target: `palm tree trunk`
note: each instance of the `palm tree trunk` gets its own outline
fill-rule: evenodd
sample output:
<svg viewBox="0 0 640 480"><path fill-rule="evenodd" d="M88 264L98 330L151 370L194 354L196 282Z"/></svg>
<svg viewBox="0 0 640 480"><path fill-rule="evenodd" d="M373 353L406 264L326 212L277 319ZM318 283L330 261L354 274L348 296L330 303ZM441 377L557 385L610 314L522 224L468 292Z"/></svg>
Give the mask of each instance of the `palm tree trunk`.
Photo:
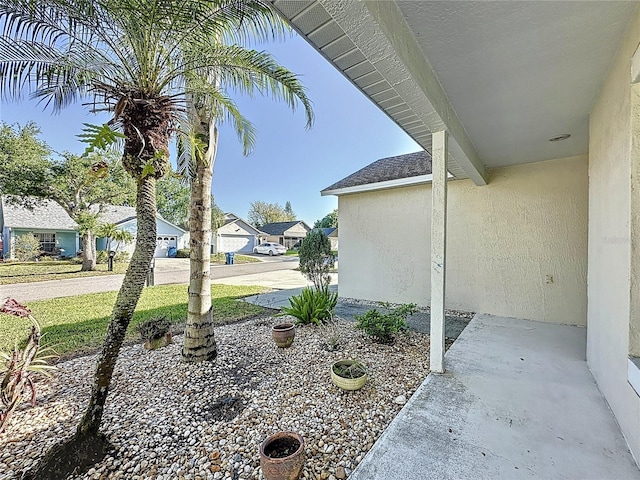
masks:
<svg viewBox="0 0 640 480"><path fill-rule="evenodd" d="M78 427L78 434L94 434L98 432L103 413L111 379L119 352L125 338L125 334L144 286L145 281L156 246L156 213L155 191L156 179L152 176L148 176L138 181L136 207L138 230L136 246L115 303L107 333L102 349L97 361L97 365L89 403Z"/></svg>
<svg viewBox="0 0 640 480"><path fill-rule="evenodd" d="M183 359L188 362L213 361L217 356L217 346L215 342L211 296L210 269L211 239L211 189L213 170L218 142L218 132L215 124L211 121L208 132L198 132L208 139L208 148L205 156L196 155L196 175L191 181L190 242L190 276L187 324L186 325L183 352Z"/></svg>
<svg viewBox="0 0 640 480"><path fill-rule="evenodd" d="M75 469L83 469L101 460L110 447L107 437L99 431L111 380L118 356L124 340L125 334L144 286L145 281L156 246L156 209L155 194L156 178L150 175L138 180L136 210L137 214L138 230L135 250L118 294L102 349L98 358L89 403L74 436L53 446L38 463L37 466L23 475L23 480L58 480L66 477Z"/></svg>
<svg viewBox="0 0 640 480"><path fill-rule="evenodd" d="M96 260L95 237L91 231L86 231L82 237L83 250L82 255L82 264L81 271L96 271Z"/></svg>

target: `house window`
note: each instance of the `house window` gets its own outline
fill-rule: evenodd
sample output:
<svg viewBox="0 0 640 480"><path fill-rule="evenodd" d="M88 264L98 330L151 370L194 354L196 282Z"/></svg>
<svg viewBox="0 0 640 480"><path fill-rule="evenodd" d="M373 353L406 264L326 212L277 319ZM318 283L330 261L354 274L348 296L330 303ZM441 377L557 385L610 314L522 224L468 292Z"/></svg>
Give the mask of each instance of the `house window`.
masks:
<svg viewBox="0 0 640 480"><path fill-rule="evenodd" d="M47 253L53 253L56 248L56 242L55 233L34 233L34 236L39 240L40 244L40 249Z"/></svg>

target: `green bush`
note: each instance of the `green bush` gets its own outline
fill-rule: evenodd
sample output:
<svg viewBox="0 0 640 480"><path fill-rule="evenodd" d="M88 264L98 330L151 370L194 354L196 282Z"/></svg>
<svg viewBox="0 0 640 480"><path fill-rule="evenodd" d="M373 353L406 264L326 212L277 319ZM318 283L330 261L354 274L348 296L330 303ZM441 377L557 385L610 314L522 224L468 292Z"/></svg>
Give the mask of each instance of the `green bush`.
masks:
<svg viewBox="0 0 640 480"><path fill-rule="evenodd" d="M38 258L41 253L39 240L32 234L28 233L19 236L15 239L14 248L14 255L17 260L22 261L32 261Z"/></svg>
<svg viewBox="0 0 640 480"><path fill-rule="evenodd" d="M394 334L406 331L407 327L406 318L411 315L417 312L417 306L414 304L403 304L396 308L392 308L389 303L382 303L383 308L391 310L387 313L383 313L374 308L368 311L363 315L354 317L357 321L356 328L373 337L375 342L387 344L392 344L395 340Z"/></svg>
<svg viewBox="0 0 640 480"><path fill-rule="evenodd" d="M96 263L99 264L106 264L108 260L108 251L104 250L100 250L96 252Z"/></svg>
<svg viewBox="0 0 640 480"><path fill-rule="evenodd" d="M114 262L117 263L128 263L130 260L130 253L126 251L118 251L114 257Z"/></svg>
<svg viewBox="0 0 640 480"><path fill-rule="evenodd" d="M290 307L282 307L282 313L278 316L287 315L291 315L297 319L296 324L311 324L320 325L331 318L336 305L338 296L337 292L330 292L328 287L318 290L319 289L307 288L303 289L300 295L289 298Z"/></svg>
<svg viewBox="0 0 640 480"><path fill-rule="evenodd" d="M128 263L130 259L130 254L126 251L117 251L114 257L114 263ZM109 255L107 250L99 250L96 254L96 264L107 264Z"/></svg>
<svg viewBox="0 0 640 480"><path fill-rule="evenodd" d="M176 258L189 258L190 256L190 249L178 249L176 253Z"/></svg>
<svg viewBox="0 0 640 480"><path fill-rule="evenodd" d="M298 249L300 270L314 285L317 290L322 290L329 285L330 280L329 271L334 267L334 257L331 251L330 239L320 230L316 229L310 232L301 242L299 250Z"/></svg>

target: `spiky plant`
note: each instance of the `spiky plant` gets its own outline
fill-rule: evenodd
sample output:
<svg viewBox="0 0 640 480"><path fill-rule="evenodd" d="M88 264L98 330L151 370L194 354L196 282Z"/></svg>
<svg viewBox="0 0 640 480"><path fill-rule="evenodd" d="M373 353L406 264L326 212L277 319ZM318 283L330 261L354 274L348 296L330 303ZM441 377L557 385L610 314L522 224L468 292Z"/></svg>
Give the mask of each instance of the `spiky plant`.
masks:
<svg viewBox="0 0 640 480"><path fill-rule="evenodd" d="M24 348L20 348L16 345L11 353L0 352L0 406L0 433L4 430L14 411L21 402L27 399L34 405L36 400L36 390L33 378L38 375L49 376L56 367L49 365L49 361L57 357L54 350L49 347L40 349L41 332L40 325L27 307L12 299L7 299L0 308L0 312L24 318L28 318L33 324L31 331Z"/></svg>

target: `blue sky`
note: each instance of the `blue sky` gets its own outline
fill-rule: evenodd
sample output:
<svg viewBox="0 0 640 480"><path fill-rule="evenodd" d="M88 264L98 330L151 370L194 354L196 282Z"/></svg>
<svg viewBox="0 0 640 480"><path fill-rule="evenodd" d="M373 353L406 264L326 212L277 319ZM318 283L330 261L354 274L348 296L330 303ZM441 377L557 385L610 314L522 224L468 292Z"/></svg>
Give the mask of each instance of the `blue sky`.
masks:
<svg viewBox="0 0 640 480"><path fill-rule="evenodd" d="M337 207L337 197L321 197L319 191L379 158L417 151L421 148L299 36L295 35L290 39L261 47L271 52L282 65L299 75L313 103L315 123L311 130L305 130L305 119L302 109L292 113L288 107L269 98L235 97L241 111L257 128L257 140L254 152L248 157L242 156L242 147L233 131L223 126L221 130L220 143L215 166L212 191L217 204L223 209L246 218L251 202L257 200L284 205L289 200L299 219L311 224ZM27 99L17 103L1 103L0 120L10 124L35 121L42 130L41 138L57 151L81 152L85 147L75 137L81 132L83 123L101 123L109 117L89 114L84 106L75 105L56 115Z"/></svg>

